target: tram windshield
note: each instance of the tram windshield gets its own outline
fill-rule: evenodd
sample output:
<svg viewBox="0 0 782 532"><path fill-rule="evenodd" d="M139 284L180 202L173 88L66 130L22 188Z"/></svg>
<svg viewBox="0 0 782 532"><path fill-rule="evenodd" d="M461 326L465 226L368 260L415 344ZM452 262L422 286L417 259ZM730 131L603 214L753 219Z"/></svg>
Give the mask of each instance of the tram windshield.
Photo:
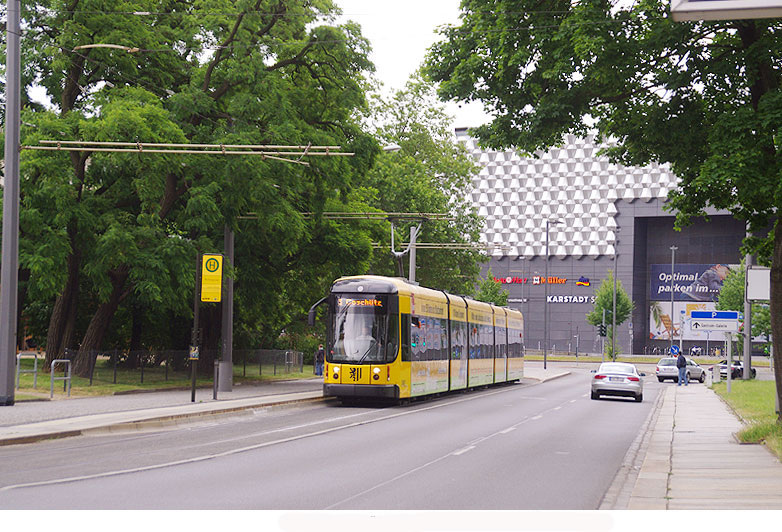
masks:
<svg viewBox="0 0 782 532"><path fill-rule="evenodd" d="M333 329L333 345L327 357L331 362L356 364L386 362L386 352L385 345L387 337L388 319L388 296L358 295L354 296L336 295L333 307L333 318L331 322ZM393 352L387 355L393 359Z"/></svg>

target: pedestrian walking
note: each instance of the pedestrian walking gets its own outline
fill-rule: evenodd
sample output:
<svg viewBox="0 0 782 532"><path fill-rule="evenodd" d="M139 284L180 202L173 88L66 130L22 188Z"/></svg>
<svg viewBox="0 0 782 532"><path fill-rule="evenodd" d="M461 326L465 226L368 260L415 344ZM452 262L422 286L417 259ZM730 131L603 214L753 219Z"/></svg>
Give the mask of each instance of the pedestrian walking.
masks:
<svg viewBox="0 0 782 532"><path fill-rule="evenodd" d="M320 344L318 349L315 355L315 374L319 376L323 375L324 363L325 352L324 351L323 344Z"/></svg>
<svg viewBox="0 0 782 532"><path fill-rule="evenodd" d="M688 384L686 368L687 366L687 362L686 358L683 353L680 352L677 359L676 365L678 369L678 386L681 386L683 382L686 387Z"/></svg>

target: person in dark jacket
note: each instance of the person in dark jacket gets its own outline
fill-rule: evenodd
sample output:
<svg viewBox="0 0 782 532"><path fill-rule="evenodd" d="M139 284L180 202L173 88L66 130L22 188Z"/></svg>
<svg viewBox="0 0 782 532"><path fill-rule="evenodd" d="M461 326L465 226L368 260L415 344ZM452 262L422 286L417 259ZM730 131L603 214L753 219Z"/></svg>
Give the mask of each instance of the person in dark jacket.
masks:
<svg viewBox="0 0 782 532"><path fill-rule="evenodd" d="M315 355L315 374L319 376L323 375L324 363L324 358L325 352L322 344L320 344L318 349Z"/></svg>
<svg viewBox="0 0 782 532"><path fill-rule="evenodd" d="M687 364L686 358L683 353L680 352L677 358L676 365L678 369L678 385L681 386L683 382L686 387L688 384L687 374L686 370Z"/></svg>

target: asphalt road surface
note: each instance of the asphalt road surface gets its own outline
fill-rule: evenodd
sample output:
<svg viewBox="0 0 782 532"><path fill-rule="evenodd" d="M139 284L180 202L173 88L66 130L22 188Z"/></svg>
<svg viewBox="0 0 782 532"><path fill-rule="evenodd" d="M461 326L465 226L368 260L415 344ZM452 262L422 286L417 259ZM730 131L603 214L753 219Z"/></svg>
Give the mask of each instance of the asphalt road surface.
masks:
<svg viewBox="0 0 782 532"><path fill-rule="evenodd" d="M622 398L589 399L590 374L586 368L571 368L571 375L539 384L532 381L441 397L397 407L345 407L336 402L255 411L210 422L174 427L168 430L90 436L0 448L0 509L153 509L394 510L597 509L630 447L647 419L662 387L651 372L645 379L644 403Z"/></svg>

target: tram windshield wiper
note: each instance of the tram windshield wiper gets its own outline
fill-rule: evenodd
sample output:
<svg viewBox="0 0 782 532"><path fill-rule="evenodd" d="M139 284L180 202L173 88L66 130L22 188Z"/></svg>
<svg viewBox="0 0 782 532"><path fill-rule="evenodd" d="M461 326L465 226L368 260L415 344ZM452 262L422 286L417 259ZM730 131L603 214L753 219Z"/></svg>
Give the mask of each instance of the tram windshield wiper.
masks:
<svg viewBox="0 0 782 532"><path fill-rule="evenodd" d="M377 345L373 339L372 342L367 350L360 358L356 363L357 364L361 364L370 353L375 346Z"/></svg>

